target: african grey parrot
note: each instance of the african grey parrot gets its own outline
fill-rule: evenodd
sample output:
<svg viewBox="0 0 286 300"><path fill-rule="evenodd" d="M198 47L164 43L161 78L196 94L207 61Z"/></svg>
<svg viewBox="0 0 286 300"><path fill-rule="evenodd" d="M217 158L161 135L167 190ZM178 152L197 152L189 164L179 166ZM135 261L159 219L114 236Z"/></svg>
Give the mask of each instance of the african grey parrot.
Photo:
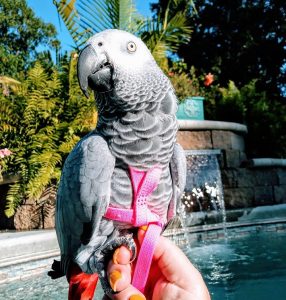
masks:
<svg viewBox="0 0 286 300"><path fill-rule="evenodd" d="M105 277L104 265L107 252L125 243L131 250L135 245L132 238L132 229L129 225L106 219L104 215L108 206L127 208L132 207L132 186L128 170L130 166L145 171L156 165L161 165L162 171L158 186L148 200L148 208L166 224L175 214L178 203L185 186L186 168L185 156L182 149L176 142L177 123L175 114L177 109L177 100L170 82L158 66L144 43L133 35L124 31L112 29L98 33L89 39L86 46L80 53L78 60L78 75L80 87L87 97L89 88L94 91L98 114L98 123L96 129L83 138L71 152L65 162L58 190L56 212L56 230L61 252L61 269L65 274L72 260L86 273L98 273ZM102 284L107 289L107 283Z"/></svg>

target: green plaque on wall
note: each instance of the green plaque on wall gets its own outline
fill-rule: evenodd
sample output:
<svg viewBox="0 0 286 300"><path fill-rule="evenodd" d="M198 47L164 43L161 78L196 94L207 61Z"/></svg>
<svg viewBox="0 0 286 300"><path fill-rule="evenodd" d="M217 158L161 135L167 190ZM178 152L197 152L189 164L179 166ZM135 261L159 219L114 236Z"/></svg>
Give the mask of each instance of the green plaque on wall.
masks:
<svg viewBox="0 0 286 300"><path fill-rule="evenodd" d="M198 97L192 97L188 98L183 102L179 104L178 110L176 116L177 114L177 119L184 120L204 120L204 109L203 104L204 98L202 97L196 96Z"/></svg>

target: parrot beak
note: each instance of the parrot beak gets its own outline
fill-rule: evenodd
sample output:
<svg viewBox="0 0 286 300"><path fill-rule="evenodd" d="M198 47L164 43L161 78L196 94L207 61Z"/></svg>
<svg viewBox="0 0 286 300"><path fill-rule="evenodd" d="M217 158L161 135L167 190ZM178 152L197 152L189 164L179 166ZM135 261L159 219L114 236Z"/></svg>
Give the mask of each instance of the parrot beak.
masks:
<svg viewBox="0 0 286 300"><path fill-rule="evenodd" d="M93 90L100 92L104 92L108 91L112 89L112 84L111 80L112 76L112 69L110 64L107 59L106 55L102 54L98 55L95 50L91 45L87 45L80 53L79 55L77 67L77 74L80 87L84 94L87 98L89 97L88 88L89 86Z"/></svg>

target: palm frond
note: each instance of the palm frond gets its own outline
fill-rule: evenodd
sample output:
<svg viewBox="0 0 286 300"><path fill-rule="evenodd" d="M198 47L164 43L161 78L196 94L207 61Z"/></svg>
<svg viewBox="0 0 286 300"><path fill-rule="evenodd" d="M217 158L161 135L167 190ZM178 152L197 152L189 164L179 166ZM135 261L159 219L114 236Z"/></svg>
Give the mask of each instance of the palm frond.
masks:
<svg viewBox="0 0 286 300"><path fill-rule="evenodd" d="M187 44L190 40L190 38L192 31L191 27L188 20L183 12L179 12L171 18L167 23L164 29L164 40L165 40L168 47L172 52L176 52L178 50L179 46L183 44Z"/></svg>
<svg viewBox="0 0 286 300"><path fill-rule="evenodd" d="M22 83L10 77L4 76L0 76L0 89L1 87L3 91L2 92L3 95L9 95L10 91L16 92L19 88L21 84Z"/></svg>
<svg viewBox="0 0 286 300"><path fill-rule="evenodd" d="M71 153L70 152L74 147L76 144L80 139L80 137L76 135L71 135L73 136L69 136L66 140L66 141L62 143L59 147L59 151L65 154Z"/></svg>
<svg viewBox="0 0 286 300"><path fill-rule="evenodd" d="M168 52L176 52L181 44L185 44L189 42L192 31L191 25L187 16L187 10L171 12L169 6L171 2L175 5L179 4L169 0L167 8L162 15L158 14L155 18L146 19L144 25L139 33L142 39L150 50L152 54L160 66L164 69L166 69L166 56Z"/></svg>
<svg viewBox="0 0 286 300"><path fill-rule="evenodd" d="M52 0L57 9L59 14L62 18L74 41L79 49L86 41L90 37L94 34L103 30L113 28L125 30L134 33L138 32L143 23L143 17L137 12L134 0L73 0L69 1L57 0Z"/></svg>
<svg viewBox="0 0 286 300"><path fill-rule="evenodd" d="M16 209L21 202L22 200L22 191L21 193L22 187L20 183L14 183L14 184L10 186L7 195L6 200L6 204L5 213L7 217L10 217L14 215Z"/></svg>
<svg viewBox="0 0 286 300"><path fill-rule="evenodd" d="M22 83L10 77L6 76L0 76L0 84L5 85L11 86L11 87L20 85Z"/></svg>
<svg viewBox="0 0 286 300"><path fill-rule="evenodd" d="M31 156L30 163L35 163L41 167L37 171L36 175L28 182L27 187L26 194L28 198L38 200L48 185L52 183L52 181L55 177L55 172L57 168L57 165L61 164L62 158L60 154L56 151L46 151L39 155Z"/></svg>
<svg viewBox="0 0 286 300"><path fill-rule="evenodd" d="M59 14L62 18L74 41L77 47L79 47L91 36L91 32L85 25L83 29L83 27L79 25L80 21L77 10L75 4L76 4L76 0L67 1L65 0L53 0L53 3L56 7Z"/></svg>

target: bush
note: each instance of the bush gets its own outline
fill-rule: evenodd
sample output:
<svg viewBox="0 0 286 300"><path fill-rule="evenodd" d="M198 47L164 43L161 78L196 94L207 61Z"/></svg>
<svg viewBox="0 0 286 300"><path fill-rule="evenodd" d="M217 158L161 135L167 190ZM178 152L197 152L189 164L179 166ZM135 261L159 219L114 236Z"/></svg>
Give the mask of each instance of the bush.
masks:
<svg viewBox="0 0 286 300"><path fill-rule="evenodd" d="M227 88L213 87L215 89L211 96L206 96L205 107L205 114L207 119L242 123L247 125L248 129L248 133L246 137L246 146L247 154L251 157L285 157L286 153L286 109L285 104L269 100L264 92L257 91L256 84L256 80L253 80L244 86L239 90L231 80Z"/></svg>
<svg viewBox="0 0 286 300"><path fill-rule="evenodd" d="M8 193L6 214L8 217L13 215L17 206L27 199L39 200L46 188L58 184L64 159L74 146L80 137L95 127L97 115L93 99L85 99L78 86L76 75L76 55L73 55L68 64L63 65L60 71L53 69L51 73L45 70L43 66L37 62L33 68L29 70L27 78L19 87L8 95L2 91L0 95L0 142L1 148L9 148L13 154L1 160L3 174L18 174L22 177L18 183L11 185Z"/></svg>

